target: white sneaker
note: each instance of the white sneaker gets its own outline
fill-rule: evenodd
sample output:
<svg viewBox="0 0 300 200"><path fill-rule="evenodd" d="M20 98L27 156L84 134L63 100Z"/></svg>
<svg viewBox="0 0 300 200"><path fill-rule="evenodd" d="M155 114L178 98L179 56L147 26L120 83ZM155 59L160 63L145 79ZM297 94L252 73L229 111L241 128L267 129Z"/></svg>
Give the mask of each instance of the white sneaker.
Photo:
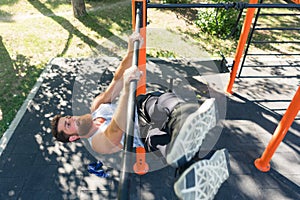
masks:
<svg viewBox="0 0 300 200"><path fill-rule="evenodd" d="M212 157L208 160L201 160L197 162L192 165L186 170L183 173L178 180L174 183L174 190L178 198L185 200L212 200L217 193L222 184L229 176L229 162L228 151L224 149L216 151Z"/></svg>
<svg viewBox="0 0 300 200"><path fill-rule="evenodd" d="M188 116L186 120L178 133L173 133L171 142L168 144L167 151L166 159L168 164L172 165L173 167L177 167L181 166L192 159L199 150L203 140L206 136L209 130L216 125L216 112L215 99L211 98L204 101L204 103L200 106L198 110Z"/></svg>

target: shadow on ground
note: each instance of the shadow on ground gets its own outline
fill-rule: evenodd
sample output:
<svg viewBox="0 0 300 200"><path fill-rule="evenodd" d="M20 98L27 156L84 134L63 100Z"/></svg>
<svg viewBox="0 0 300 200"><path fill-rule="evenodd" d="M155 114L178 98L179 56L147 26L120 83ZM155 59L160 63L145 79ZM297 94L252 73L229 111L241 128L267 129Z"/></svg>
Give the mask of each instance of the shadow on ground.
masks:
<svg viewBox="0 0 300 200"><path fill-rule="evenodd" d="M87 172L87 165L100 158L89 151L84 141L68 144L62 144L54 141L50 132L50 119L56 114L71 115L75 113L87 113L92 98L97 94L105 89L111 79L119 59L69 59L57 58L51 62L47 72L42 74L44 79L36 95L29 105L25 114L13 135L1 157L0 164L0 199L117 199L119 173L118 168L112 167L109 163L116 162L115 158L121 159L119 155L115 155L114 159L104 161L105 169L111 173L112 177L107 179L98 177ZM198 101L204 98L216 97L221 121L205 141L217 137L216 144L209 147L204 145L201 150L227 148L230 154L231 173L230 178L223 184L215 199L300 199L299 148L299 135L300 126L298 122L294 123L290 131L275 155L271 163L273 169L268 173L261 173L254 167L253 162L263 151L277 125L280 116L251 101L239 94L229 97L224 95L216 83L226 75L213 70L206 74L204 69L208 65L200 66L200 62L170 61L152 60L149 65L147 77L151 80L147 83L150 90L165 90L169 88L170 78L174 79L173 91L182 96L187 100ZM130 193L131 199L177 199L174 193L173 188L175 169L166 166L143 176L132 175Z"/></svg>

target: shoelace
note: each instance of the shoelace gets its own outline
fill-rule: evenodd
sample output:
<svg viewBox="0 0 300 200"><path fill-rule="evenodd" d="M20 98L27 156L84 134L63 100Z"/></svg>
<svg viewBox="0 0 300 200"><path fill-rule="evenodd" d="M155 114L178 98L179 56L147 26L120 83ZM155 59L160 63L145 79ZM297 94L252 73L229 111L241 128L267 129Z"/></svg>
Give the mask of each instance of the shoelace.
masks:
<svg viewBox="0 0 300 200"><path fill-rule="evenodd" d="M101 161L97 161L96 163L89 164L88 167L88 172L92 174L94 174L99 177L106 178L107 178L111 175L110 174L105 172L102 168L103 164Z"/></svg>

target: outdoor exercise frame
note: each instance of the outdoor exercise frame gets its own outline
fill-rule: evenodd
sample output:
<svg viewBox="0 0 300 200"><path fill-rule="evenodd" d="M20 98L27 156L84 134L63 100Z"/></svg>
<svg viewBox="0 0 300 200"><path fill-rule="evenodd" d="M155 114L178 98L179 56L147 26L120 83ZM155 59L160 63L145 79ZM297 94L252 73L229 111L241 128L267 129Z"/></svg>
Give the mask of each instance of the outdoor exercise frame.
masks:
<svg viewBox="0 0 300 200"><path fill-rule="evenodd" d="M142 72L143 70L143 75L137 86L137 81L132 81L130 84L130 96L128 101L127 126L124 143L123 159L122 168L119 185L118 199L129 199L129 192L130 184L129 178L130 174L126 168L130 162L129 157L127 157L127 152L132 152L133 146L133 130L135 115L135 98L136 94L141 94L146 93L146 36L147 14L147 8L222 8L227 9L231 8L238 9L242 9L247 8L246 16L240 36L235 56L232 70L230 74L230 79L226 91L228 94L232 94L232 88L236 77L240 62L250 30L252 22L256 9L257 8L296 8L300 9L300 4L257 4L258 0L252 0L248 3L230 3L208 4L151 4L146 0L132 0L132 21L134 30L140 33L144 40L141 48L139 48L139 41L135 41L134 46L133 62L132 65L137 65ZM286 112L275 131L275 133L261 158L257 159L255 162L255 166L262 171L268 171L270 167L269 163L274 153L281 142L284 138L288 130L300 109L300 86L297 91Z"/></svg>
<svg viewBox="0 0 300 200"><path fill-rule="evenodd" d="M261 157L255 160L255 167L261 171L266 172L270 170L270 162L273 155L281 142L284 138L288 130L292 124L298 113L300 109L300 86L299 86L294 97L293 98L286 112L279 123L269 143Z"/></svg>
<svg viewBox="0 0 300 200"><path fill-rule="evenodd" d="M230 9L228 8L241 9L248 8L246 14L244 23L241 32L237 48L231 73L230 74L230 78L226 89L226 93L231 94L233 93L232 89L236 78L240 63L245 47L248 38L256 8L296 8L300 9L299 0L294 0L295 4L258 4L258 0L250 0L249 4L247 3L235 3L203 4L148 4L146 8L221 8ZM295 102L300 102L300 85L295 95L286 112L275 131L272 138L264 152L261 158L257 159L255 162L255 166L260 170L264 172L268 171L270 168L270 161L277 148L284 138L289 128L293 122L299 111L300 104Z"/></svg>

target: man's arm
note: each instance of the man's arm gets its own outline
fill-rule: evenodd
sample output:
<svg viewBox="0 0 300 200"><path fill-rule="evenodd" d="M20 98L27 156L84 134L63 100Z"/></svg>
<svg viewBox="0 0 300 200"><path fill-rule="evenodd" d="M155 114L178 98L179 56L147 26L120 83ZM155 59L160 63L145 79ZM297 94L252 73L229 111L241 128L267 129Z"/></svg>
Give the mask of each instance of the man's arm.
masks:
<svg viewBox="0 0 300 200"><path fill-rule="evenodd" d="M128 69L132 64L134 45L134 41L139 40L141 40L141 36L137 33L133 33L129 38L128 45L127 55L125 56L118 67L116 71L113 79L106 90L101 94L96 97L93 101L91 107L91 112L95 111L102 103L109 103L113 101L120 93L122 89L123 84L122 79L124 73L126 69Z"/></svg>
<svg viewBox="0 0 300 200"><path fill-rule="evenodd" d="M140 78L141 74L136 66L133 66L125 71L124 76L124 86L120 98L118 105L114 114L111 122L108 126L104 133L98 134L95 135L92 140L92 146L95 152L106 154L113 153L121 149L122 147L120 144L121 138L122 140L123 133L126 129L127 113L128 104L129 90L129 85L132 80L137 80Z"/></svg>
<svg viewBox="0 0 300 200"><path fill-rule="evenodd" d="M96 134L92 139L92 149L96 152L102 154L109 154L114 153L119 151L123 148L120 142L122 138L123 132L118 126L114 119L110 123L104 133Z"/></svg>

